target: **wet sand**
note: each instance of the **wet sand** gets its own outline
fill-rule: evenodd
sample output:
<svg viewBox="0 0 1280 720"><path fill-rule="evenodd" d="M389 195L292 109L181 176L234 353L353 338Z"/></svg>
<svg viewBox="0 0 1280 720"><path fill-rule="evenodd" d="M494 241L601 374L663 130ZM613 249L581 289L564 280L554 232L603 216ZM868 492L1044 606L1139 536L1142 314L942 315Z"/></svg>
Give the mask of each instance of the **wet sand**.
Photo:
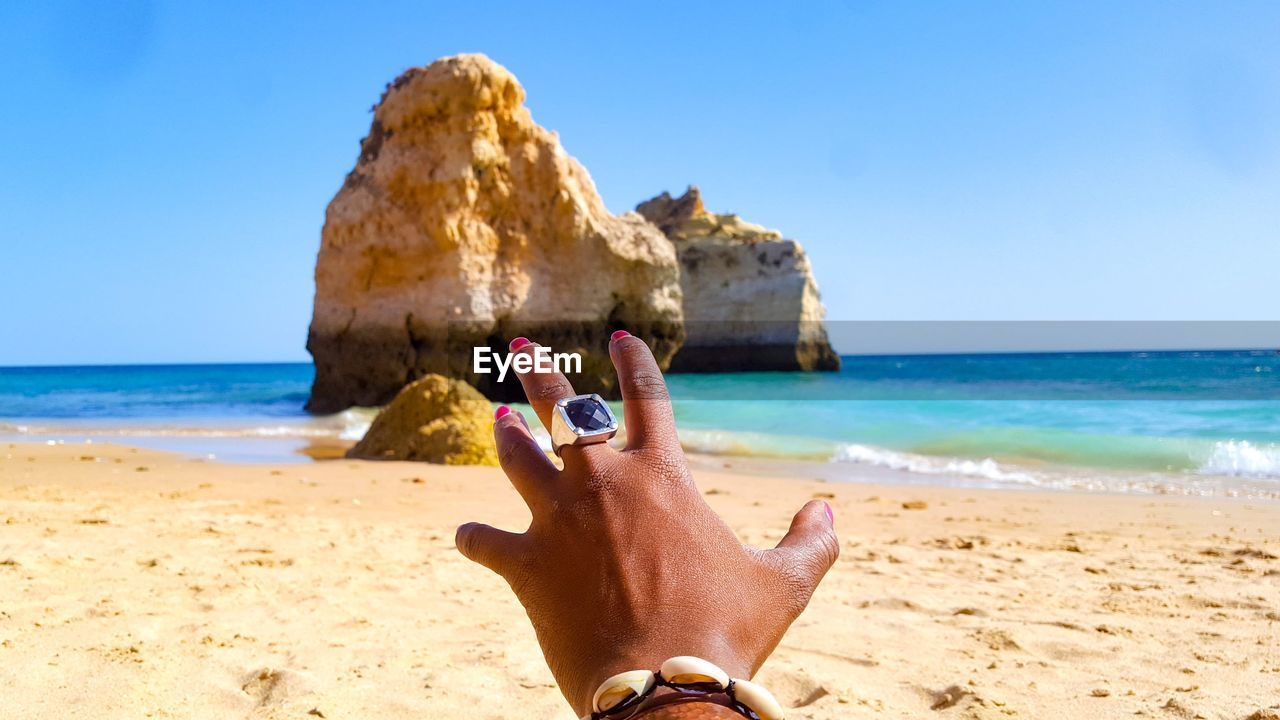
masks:
<svg viewBox="0 0 1280 720"><path fill-rule="evenodd" d="M345 461L279 466L221 464L112 445L0 445L0 716L7 718L572 718L545 667L523 612L503 582L457 555L452 529L471 519L519 530L529 516L497 469ZM759 678L793 708L790 718L1272 718L1280 701L1280 504L1238 500L881 486L735 474L700 466L694 472L707 499L749 543L771 545L781 536L794 510L813 496L832 502L842 539L842 558Z"/></svg>

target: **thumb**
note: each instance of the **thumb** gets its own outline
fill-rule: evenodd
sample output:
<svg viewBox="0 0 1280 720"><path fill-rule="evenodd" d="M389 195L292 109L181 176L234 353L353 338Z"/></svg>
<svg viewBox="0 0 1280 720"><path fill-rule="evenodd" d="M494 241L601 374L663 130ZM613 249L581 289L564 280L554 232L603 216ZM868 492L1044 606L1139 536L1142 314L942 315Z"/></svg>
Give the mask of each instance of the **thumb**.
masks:
<svg viewBox="0 0 1280 720"><path fill-rule="evenodd" d="M461 554L470 560L479 564L504 577L520 551L522 535L497 529L483 523L465 523L457 529L455 543Z"/></svg>
<svg viewBox="0 0 1280 720"><path fill-rule="evenodd" d="M818 500L808 502L794 517L789 530L770 554L785 574L803 583L808 593L812 592L839 556L839 541L835 532L833 513L828 503Z"/></svg>

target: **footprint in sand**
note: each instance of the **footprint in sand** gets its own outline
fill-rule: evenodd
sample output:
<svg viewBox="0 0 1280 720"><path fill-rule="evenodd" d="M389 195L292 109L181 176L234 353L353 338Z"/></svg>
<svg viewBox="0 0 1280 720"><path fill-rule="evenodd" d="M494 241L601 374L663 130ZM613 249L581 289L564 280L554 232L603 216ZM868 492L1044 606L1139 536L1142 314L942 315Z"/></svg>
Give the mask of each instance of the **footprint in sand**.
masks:
<svg viewBox="0 0 1280 720"><path fill-rule="evenodd" d="M1205 717L1202 714L1179 702L1175 698L1170 698L1159 708L1172 715L1190 720L1194 720Z"/></svg>
<svg viewBox="0 0 1280 720"><path fill-rule="evenodd" d="M290 670L277 670L269 668L261 668L242 677L241 691L254 701L258 708L279 704L310 694L314 685L313 679L308 675Z"/></svg>
<svg viewBox="0 0 1280 720"><path fill-rule="evenodd" d="M876 609L895 610L934 615L939 614L935 611L924 607L909 599L894 597L886 597L873 600L863 601L860 605L860 609Z"/></svg>
<svg viewBox="0 0 1280 720"><path fill-rule="evenodd" d="M972 637L976 640L982 643L992 650L1001 651L1022 650L1023 648L1008 631L997 629L982 629L973 633Z"/></svg>
<svg viewBox="0 0 1280 720"><path fill-rule="evenodd" d="M994 720L1016 715L1016 711L1009 708L1002 702L994 701L979 694L973 690L957 685L952 685L942 690L936 691L923 689L930 702L930 709L936 712L951 711L946 713L945 717L955 717L967 720Z"/></svg>
<svg viewBox="0 0 1280 720"><path fill-rule="evenodd" d="M788 707L797 708L809 706L828 696L833 694L817 680L803 671L782 670L771 673L769 681L770 689L774 691L782 702Z"/></svg>

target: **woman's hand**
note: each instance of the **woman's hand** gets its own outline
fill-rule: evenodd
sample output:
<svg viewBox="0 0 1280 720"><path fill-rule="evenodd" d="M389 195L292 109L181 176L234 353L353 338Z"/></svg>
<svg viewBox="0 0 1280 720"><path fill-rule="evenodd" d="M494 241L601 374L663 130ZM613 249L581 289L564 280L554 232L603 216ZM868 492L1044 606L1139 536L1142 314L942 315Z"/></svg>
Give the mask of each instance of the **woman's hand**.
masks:
<svg viewBox="0 0 1280 720"><path fill-rule="evenodd" d="M630 669L656 669L668 656L693 655L713 661L734 677L750 678L779 642L839 553L830 506L820 501L809 502L795 516L788 533L773 550L744 547L696 489L679 443L665 381L648 347L641 339L626 334L609 343L623 398L628 445L620 452L603 443L562 449L563 470L558 470L539 447L520 413L500 415L494 428L502 468L532 510L532 521L525 533L511 533L474 522L462 526L457 531L457 547L466 557L498 573L509 583L529 615L550 669L578 715L588 714L594 689L607 677ZM560 373L525 373L519 376L532 407L547 428L556 400L576 394ZM515 352L532 353L537 345L513 341Z"/></svg>

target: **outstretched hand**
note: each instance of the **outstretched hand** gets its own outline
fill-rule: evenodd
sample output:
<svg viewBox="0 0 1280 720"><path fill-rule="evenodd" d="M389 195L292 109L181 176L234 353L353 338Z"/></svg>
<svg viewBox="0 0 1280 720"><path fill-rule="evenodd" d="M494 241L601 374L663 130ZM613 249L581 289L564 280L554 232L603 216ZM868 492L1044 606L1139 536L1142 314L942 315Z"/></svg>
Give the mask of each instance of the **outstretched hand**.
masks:
<svg viewBox="0 0 1280 720"><path fill-rule="evenodd" d="M557 468L540 448L522 414L513 411L496 419L494 431L502 469L533 512L531 525L521 534L471 522L457 529L457 547L466 557L496 572L508 582L528 613L550 668L564 694L579 715L589 712L593 691L607 677L626 670L655 668L668 657L691 654L712 661L736 678L751 678L807 603L840 551L829 505L814 500L799 510L777 548L761 550L743 545L697 491L679 443L665 381L646 343L628 334L610 342L610 354L618 374L624 407L627 446L619 451L603 443L562 448L563 470ZM525 393L543 425L549 427L555 401L576 394L562 373L520 373ZM529 342L513 351L532 354L537 346Z"/></svg>

